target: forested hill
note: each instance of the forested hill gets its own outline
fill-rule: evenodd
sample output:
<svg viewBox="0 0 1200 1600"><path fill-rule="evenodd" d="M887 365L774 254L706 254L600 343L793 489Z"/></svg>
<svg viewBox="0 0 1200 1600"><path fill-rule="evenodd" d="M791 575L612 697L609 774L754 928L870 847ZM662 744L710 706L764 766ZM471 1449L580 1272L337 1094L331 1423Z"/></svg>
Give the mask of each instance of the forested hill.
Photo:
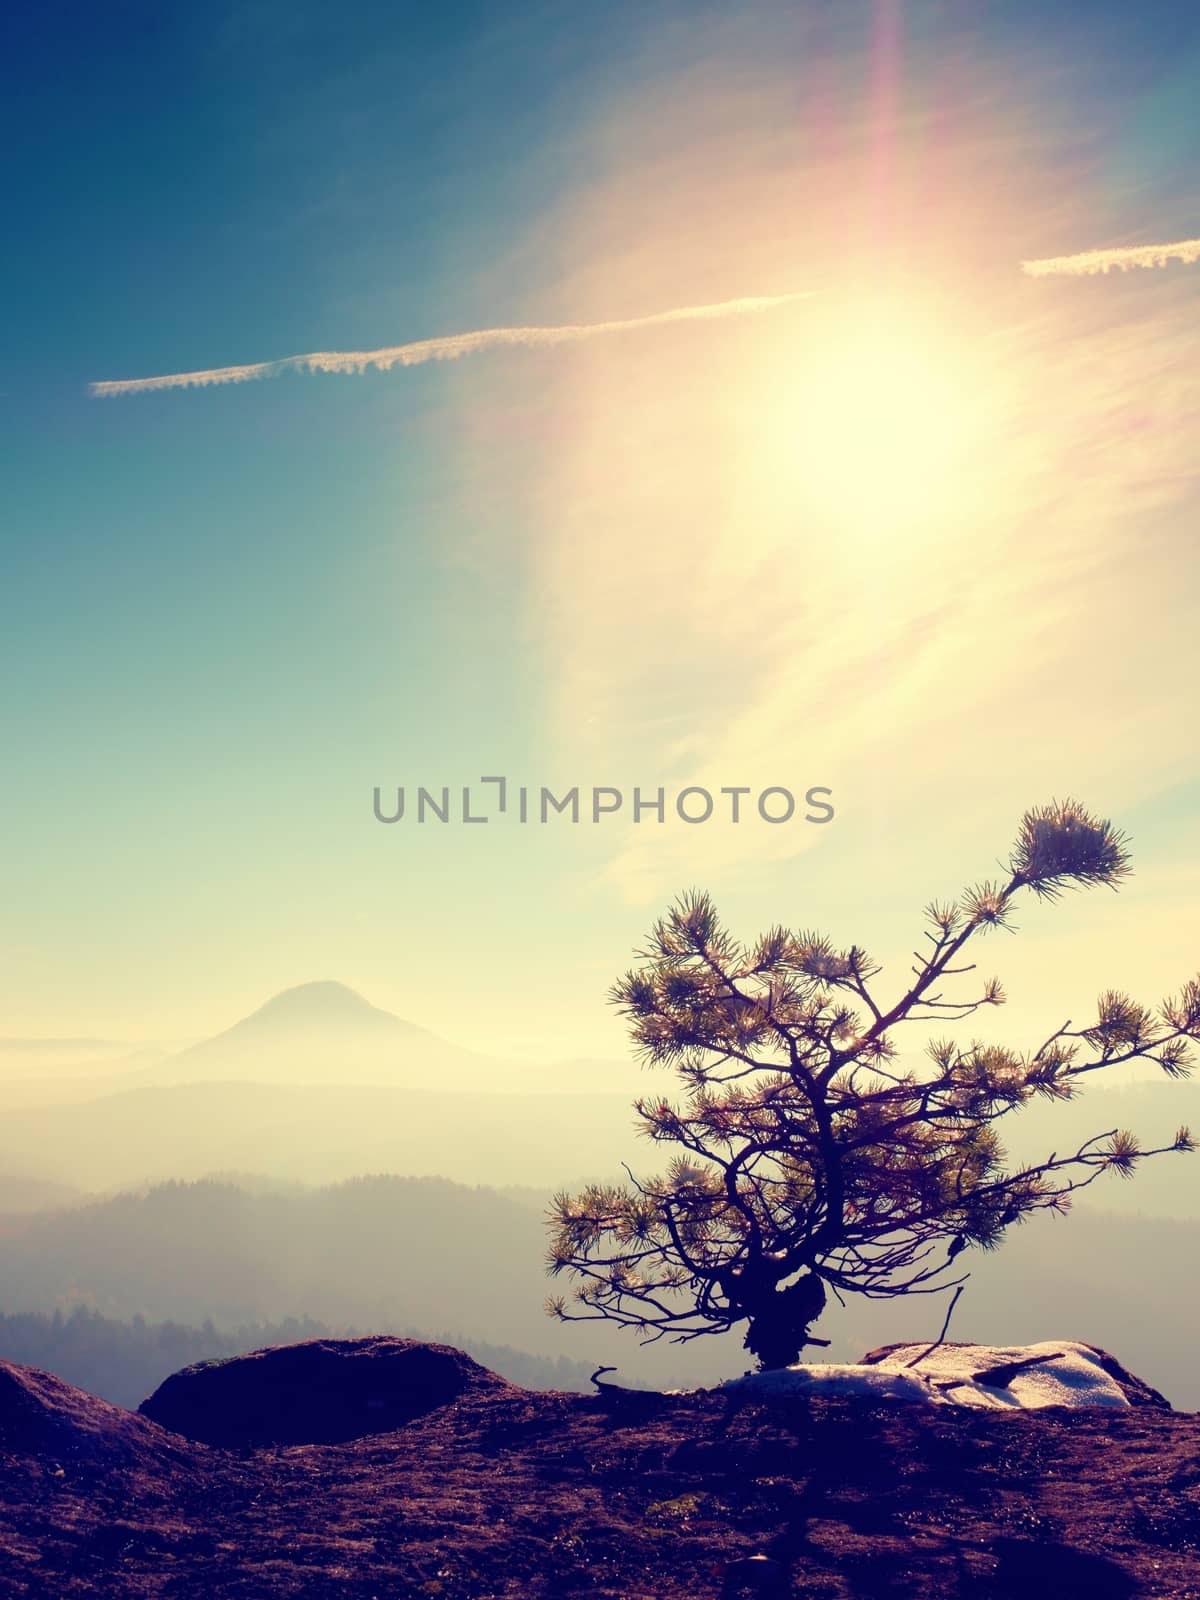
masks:
<svg viewBox="0 0 1200 1600"><path fill-rule="evenodd" d="M356 1336L361 1330L343 1327L333 1328L307 1317L252 1324L228 1332L215 1328L210 1320L197 1327L170 1321L152 1323L137 1314L129 1322L108 1318L84 1306L76 1306L70 1315L33 1313L0 1314L0 1360L38 1367L113 1403L134 1409L171 1373L197 1362L315 1338ZM465 1348L481 1364L526 1388L590 1392L590 1364L561 1357L554 1359L443 1332L423 1333L411 1327L382 1330L404 1337L427 1338Z"/></svg>
<svg viewBox="0 0 1200 1600"><path fill-rule="evenodd" d="M639 1344L634 1334L596 1323L559 1325L544 1315L546 1235L541 1215L548 1195L525 1189L508 1195L440 1180L372 1176L323 1188L232 1182L174 1183L52 1212L0 1216L0 1313L52 1313L82 1304L117 1322L173 1323L200 1330L208 1319L220 1334L305 1316L329 1328L442 1336L472 1351L502 1347L548 1361L619 1365L621 1382L666 1386L710 1382L742 1372L748 1361L738 1332L684 1346ZM1194 1353L1194 1292L1186 1264L1200 1256L1200 1223L1081 1210L1067 1217L1039 1216L1012 1230L995 1252L966 1251L953 1265L972 1274L954 1317L952 1337L990 1343L1072 1337L1109 1348L1180 1407L1200 1408ZM829 1359L856 1359L867 1349L898 1340L935 1337L945 1308L941 1299L831 1305L818 1332L834 1340ZM564 1379L530 1376L491 1356L485 1363L529 1383L570 1387ZM1190 1178L1192 1158L1172 1158L1180 1180ZM170 1366L195 1358L189 1345Z"/></svg>

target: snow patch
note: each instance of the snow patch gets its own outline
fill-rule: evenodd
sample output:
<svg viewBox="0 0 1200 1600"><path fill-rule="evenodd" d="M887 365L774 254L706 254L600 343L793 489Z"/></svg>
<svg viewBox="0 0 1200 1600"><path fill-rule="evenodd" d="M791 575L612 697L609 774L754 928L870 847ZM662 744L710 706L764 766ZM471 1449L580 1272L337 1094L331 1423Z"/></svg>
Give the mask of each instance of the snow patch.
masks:
<svg viewBox="0 0 1200 1600"><path fill-rule="evenodd" d="M914 1368L907 1365L928 1346L919 1344L896 1347L884 1360L870 1364L800 1364L782 1370L753 1374L721 1384L720 1391L772 1396L806 1395L858 1397L871 1400L892 1399L936 1405L971 1406L1011 1410L1056 1406L1125 1408L1131 1403L1116 1380L1104 1371L1097 1353L1079 1341L1046 1341L1023 1346L943 1345L928 1353ZM1029 1361L1038 1362L1011 1374L992 1374L992 1382L981 1382L978 1375Z"/></svg>

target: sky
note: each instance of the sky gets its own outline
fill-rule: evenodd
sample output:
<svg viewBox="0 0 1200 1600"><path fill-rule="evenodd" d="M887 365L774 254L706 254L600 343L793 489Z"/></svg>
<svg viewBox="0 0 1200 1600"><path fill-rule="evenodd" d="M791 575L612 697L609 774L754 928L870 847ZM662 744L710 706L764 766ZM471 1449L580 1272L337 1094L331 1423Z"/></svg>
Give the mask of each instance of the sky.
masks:
<svg viewBox="0 0 1200 1600"><path fill-rule="evenodd" d="M1071 793L1131 834L1136 876L1125 889L1034 909L994 951L1013 1004L991 1027L1034 1043L1106 986L1154 1000L1200 969L1200 767L1195 746L1200 266L1194 257L1107 273L1030 275L1021 263L1200 237L1200 19L1176 4L817 3L359 6L256 0L234 6L48 5L5 17L1 108L8 231L0 449L0 1034L181 1041L216 1032L288 985L329 977L464 1045L549 1059L623 1051L605 993L674 894L704 886L746 938L779 921L868 946L901 982L925 904L996 870L1025 807ZM583 327L774 296L779 304L578 337L490 341L456 359L106 395L89 386L505 329ZM672 797L686 786L832 791L831 822L631 820L633 786ZM416 785L496 804L481 776L584 793L585 821L417 823ZM375 821L371 795L407 786L409 813L393 826ZM594 785L620 789L623 811L592 824L585 810Z"/></svg>

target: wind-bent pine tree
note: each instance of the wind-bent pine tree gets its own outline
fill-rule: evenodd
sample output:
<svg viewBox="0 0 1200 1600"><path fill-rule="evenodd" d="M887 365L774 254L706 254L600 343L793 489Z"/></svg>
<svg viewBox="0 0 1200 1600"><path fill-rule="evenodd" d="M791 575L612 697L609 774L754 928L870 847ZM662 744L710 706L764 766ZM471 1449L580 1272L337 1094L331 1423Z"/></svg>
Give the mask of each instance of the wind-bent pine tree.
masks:
<svg viewBox="0 0 1200 1600"><path fill-rule="evenodd" d="M680 1342L746 1323L745 1345L764 1370L793 1364L808 1345L828 1344L810 1333L832 1292L877 1297L939 1292L965 1280L946 1277L963 1248L994 1248L1008 1227L1040 1209L1068 1210L1071 1195L1109 1170L1128 1177L1143 1157L1195 1148L1186 1127L1166 1146L1144 1151L1127 1130L1098 1133L1070 1153L1008 1171L995 1124L1036 1096L1067 1101L1087 1074L1145 1058L1173 1077L1188 1076L1191 1044L1200 1036L1200 978L1152 1011L1118 992L1101 994L1095 1020L1078 1029L1067 1022L1029 1053L978 1041L933 1040L919 1066L900 1062L894 1036L906 1024L958 1022L1005 999L997 981L987 980L960 999L945 998L943 984L976 970L963 958L971 941L991 928L1011 926L1013 903L1024 893L1052 901L1067 887L1119 884L1130 872L1125 838L1069 800L1026 813L1003 879L970 887L954 902L927 907L925 940L906 990L890 1004L878 995L879 968L857 944L840 951L818 935L774 928L747 949L729 937L706 894L687 894L655 926L640 961L610 992L645 1062L674 1067L687 1092L680 1105L655 1096L635 1102L644 1134L677 1150L663 1177L604 1186L554 1197L549 1270L579 1279L572 1296L548 1300L548 1311L565 1320L608 1320Z"/></svg>

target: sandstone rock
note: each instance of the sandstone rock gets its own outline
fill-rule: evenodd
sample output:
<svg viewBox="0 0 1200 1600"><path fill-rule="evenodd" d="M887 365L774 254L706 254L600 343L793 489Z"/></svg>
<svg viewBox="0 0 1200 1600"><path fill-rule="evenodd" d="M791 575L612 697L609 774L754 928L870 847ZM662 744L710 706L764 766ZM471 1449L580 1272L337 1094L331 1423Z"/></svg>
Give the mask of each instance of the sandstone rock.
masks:
<svg viewBox="0 0 1200 1600"><path fill-rule="evenodd" d="M382 1336L363 1339L318 1339L192 1366L170 1376L139 1408L140 1413L174 1432L209 1444L231 1447L334 1443L391 1431L472 1391L508 1391L513 1387L454 1348Z"/></svg>
<svg viewBox="0 0 1200 1600"><path fill-rule="evenodd" d="M49 1464L53 1478L73 1477L78 1467L109 1467L129 1459L149 1457L161 1462L179 1454L169 1436L129 1412L90 1395L44 1371L0 1360L0 1452L31 1457Z"/></svg>

